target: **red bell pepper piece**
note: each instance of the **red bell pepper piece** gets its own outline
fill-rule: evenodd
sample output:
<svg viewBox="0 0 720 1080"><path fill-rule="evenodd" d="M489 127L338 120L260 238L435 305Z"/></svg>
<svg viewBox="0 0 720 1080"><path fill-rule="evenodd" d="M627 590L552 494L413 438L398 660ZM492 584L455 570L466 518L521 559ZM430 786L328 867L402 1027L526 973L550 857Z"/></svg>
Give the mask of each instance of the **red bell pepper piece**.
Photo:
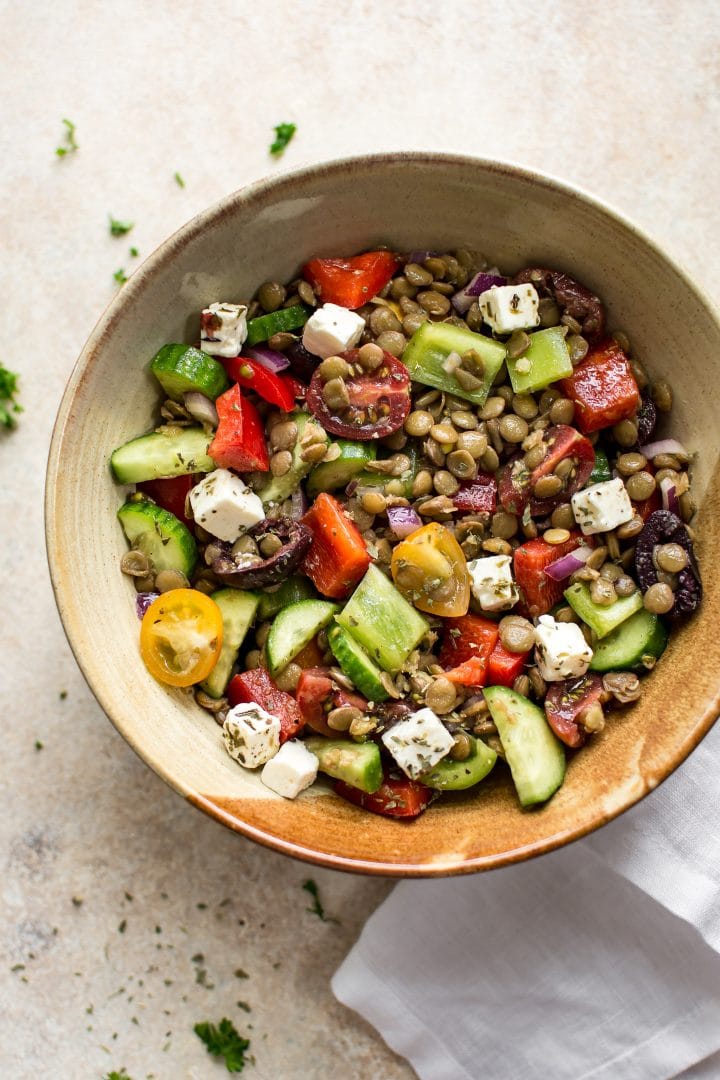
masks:
<svg viewBox="0 0 720 1080"><path fill-rule="evenodd" d="M386 774L381 787L374 794L368 794L341 781L337 781L334 786L335 793L365 810L388 817L410 819L418 817L437 796L437 792L416 781L393 774Z"/></svg>
<svg viewBox="0 0 720 1080"><path fill-rule="evenodd" d="M330 678L328 668L319 666L303 670L296 691L297 703L305 723L315 731L336 739L339 733L327 724L326 716L332 709L344 706L351 706L366 711L368 701L360 695L341 690Z"/></svg>
<svg viewBox="0 0 720 1080"><path fill-rule="evenodd" d="M515 680L523 671L530 652L513 653L506 649L498 639L488 661L487 674L487 685L492 686L499 686L512 687Z"/></svg>
<svg viewBox="0 0 720 1080"><path fill-rule="evenodd" d="M335 599L345 598L365 573L371 560L364 541L358 529L334 497L326 493L321 493L301 520L313 533L312 544L301 565L303 572L308 575L320 593Z"/></svg>
<svg viewBox="0 0 720 1080"><path fill-rule="evenodd" d="M186 498L190 490L195 486L199 479L197 475L182 475L180 476L163 478L145 481L137 484L137 490L148 496L164 509L173 514L189 528L193 527L193 521L185 515Z"/></svg>
<svg viewBox="0 0 720 1080"><path fill-rule="evenodd" d="M479 473L474 480L464 483L453 497L453 502L458 509L475 513L486 512L492 513L496 510L497 492L497 483L494 475L487 473Z"/></svg>
<svg viewBox="0 0 720 1080"><path fill-rule="evenodd" d="M260 397L288 413L295 407L295 385L287 376L270 371L257 361L242 356L222 360L229 378L239 385L255 391Z"/></svg>
<svg viewBox="0 0 720 1080"><path fill-rule="evenodd" d="M498 640L498 625L487 618L473 614L469 614L461 617L444 620L443 633L438 659L439 663L446 669L445 677L459 685L474 686L483 686L486 681L489 658Z"/></svg>
<svg viewBox="0 0 720 1080"><path fill-rule="evenodd" d="M351 309L358 308L375 296L390 280L399 264L395 255L388 251L373 251L350 258L319 258L311 260L303 268L303 276L312 284L324 303L329 302Z"/></svg>
<svg viewBox="0 0 720 1080"><path fill-rule="evenodd" d="M575 421L580 430L587 434L616 424L634 415L640 405L641 399L639 390L627 357L615 340L605 340L590 350L586 357L575 369L572 375L561 381L563 393L575 403Z"/></svg>
<svg viewBox="0 0 720 1080"><path fill-rule="evenodd" d="M240 472L255 471L267 471L269 467L269 459L262 421L256 408L248 399L242 396L239 386L234 385L216 400L219 422L214 438L207 451L219 467L235 469Z"/></svg>
<svg viewBox="0 0 720 1080"><path fill-rule="evenodd" d="M545 568L553 562L572 551L582 544L592 544L591 538L584 537L578 532L573 532L567 541L561 544L550 545L540 537L525 542L516 549L513 556L514 576L521 593L521 599L518 609L520 613L534 617L548 612L562 597L566 583L555 581L545 573Z"/></svg>
<svg viewBox="0 0 720 1080"><path fill-rule="evenodd" d="M297 703L292 695L278 688L267 671L261 667L232 677L227 689L227 696L231 706L243 703L251 702L259 704L269 713L279 719L281 727L280 736L281 744L294 737L304 726L305 722Z"/></svg>

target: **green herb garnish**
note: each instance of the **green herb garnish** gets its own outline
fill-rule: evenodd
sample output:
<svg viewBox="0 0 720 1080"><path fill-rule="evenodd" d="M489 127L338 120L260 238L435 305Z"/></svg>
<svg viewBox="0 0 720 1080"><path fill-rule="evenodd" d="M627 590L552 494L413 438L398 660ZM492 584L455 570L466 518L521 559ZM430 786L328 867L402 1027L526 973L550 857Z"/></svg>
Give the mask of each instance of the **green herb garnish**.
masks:
<svg viewBox="0 0 720 1080"><path fill-rule="evenodd" d="M270 154L274 156L278 156L282 154L295 134L296 130L296 125L291 123L282 123L274 127L276 137L269 149Z"/></svg>
<svg viewBox="0 0 720 1080"><path fill-rule="evenodd" d="M132 1080L124 1067L122 1067L120 1071L113 1070L107 1074L104 1080Z"/></svg>
<svg viewBox="0 0 720 1080"><path fill-rule="evenodd" d="M15 415L23 411L22 407L15 398L18 391L18 375L6 369L0 363L0 424L9 430L17 426Z"/></svg>
<svg viewBox="0 0 720 1080"><path fill-rule="evenodd" d="M237 1074L243 1070L245 1063L245 1051L250 1047L250 1041L239 1035L232 1022L224 1017L217 1026L209 1022L205 1022L194 1025L194 1031L205 1045L208 1053L214 1056L223 1058L228 1072Z"/></svg>
<svg viewBox="0 0 720 1080"><path fill-rule="evenodd" d="M41 740L35 740L34 746L36 751L39 751L43 749L44 745Z"/></svg>
<svg viewBox="0 0 720 1080"><path fill-rule="evenodd" d="M66 126L65 138L67 145L57 147L55 151L56 155L61 158L70 153L76 152L79 148L75 138L76 125L68 119L63 118L62 123Z"/></svg>
<svg viewBox="0 0 720 1080"><path fill-rule="evenodd" d="M134 222L126 222L115 219L109 214L109 230L111 235L115 237L119 237L127 234L134 226Z"/></svg>
<svg viewBox="0 0 720 1080"><path fill-rule="evenodd" d="M139 251L137 247L133 246L129 249L129 253L131 257L138 257L139 253Z"/></svg>
<svg viewBox="0 0 720 1080"><path fill-rule="evenodd" d="M128 279L126 274L123 268L119 268L113 275L114 280L119 284L117 285L123 285Z"/></svg>
<svg viewBox="0 0 720 1080"><path fill-rule="evenodd" d="M306 908L307 911L318 916L322 921L338 923L339 920L326 914L320 899L318 887L316 883L313 879L308 879L303 883L302 888L309 893L313 899L313 903L311 907Z"/></svg>
<svg viewBox="0 0 720 1080"><path fill-rule="evenodd" d="M184 189L186 185L184 179L180 173L176 171L174 174L174 179L178 186Z"/></svg>

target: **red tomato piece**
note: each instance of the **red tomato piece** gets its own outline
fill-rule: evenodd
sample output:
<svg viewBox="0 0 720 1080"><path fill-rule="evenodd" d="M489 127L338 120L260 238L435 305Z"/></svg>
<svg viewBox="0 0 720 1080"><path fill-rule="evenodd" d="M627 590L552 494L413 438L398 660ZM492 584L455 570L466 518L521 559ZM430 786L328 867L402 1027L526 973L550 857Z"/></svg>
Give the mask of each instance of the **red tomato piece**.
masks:
<svg viewBox="0 0 720 1080"><path fill-rule="evenodd" d="M294 738L306 723L295 699L288 693L279 689L265 669L258 668L234 676L228 685L227 696L231 706L243 703L251 702L259 704L269 713L279 719L281 727L280 736L281 743Z"/></svg>
<svg viewBox="0 0 720 1080"><path fill-rule="evenodd" d="M592 539L575 532L562 544L550 545L540 537L525 542L516 549L513 556L514 576L521 594L521 599L517 612L533 617L545 614L561 599L565 586L564 582L554 580L545 573L545 568L553 562L572 551L582 544L592 544Z"/></svg>
<svg viewBox="0 0 720 1080"><path fill-rule="evenodd" d="M562 392L575 403L575 419L580 430L586 434L614 425L634 415L641 403L640 392L627 357L615 340L607 339L591 349L584 360L576 367L572 375L561 381Z"/></svg>
<svg viewBox="0 0 720 1080"><path fill-rule="evenodd" d="M255 391L264 400L286 412L291 411L295 405L295 381L284 375L272 372L255 360L240 356L222 361L229 378L239 385Z"/></svg>
<svg viewBox="0 0 720 1080"><path fill-rule="evenodd" d="M586 732L578 720L579 715L598 701L603 690L602 680L596 675L589 674L579 677L550 684L544 703L548 724L560 740L570 747L575 748L582 746L586 739Z"/></svg>
<svg viewBox="0 0 720 1080"><path fill-rule="evenodd" d="M494 475L487 473L479 473L474 480L463 483L458 491L453 497L453 502L458 509L474 513L487 512L491 513L495 511L497 498L497 483Z"/></svg>
<svg viewBox="0 0 720 1080"><path fill-rule="evenodd" d="M389 282L400 263L392 252L385 251L373 251L350 258L319 258L311 260L303 268L302 274L313 286L323 302L330 302L351 309L358 308L375 296Z"/></svg>
<svg viewBox="0 0 720 1080"><path fill-rule="evenodd" d="M594 466L595 454L592 444L574 428L564 425L557 425L546 430L543 441L546 451L544 460L531 472L524 463L524 454L519 454L502 468L499 484L499 497L501 504L506 511L520 516L529 502L532 515L543 516L550 512L561 502L567 501L572 494L584 486ZM576 467L568 474L562 493L552 498L538 499L531 497L534 487L538 480L554 471L558 464L565 459L572 459Z"/></svg>
<svg viewBox="0 0 720 1080"><path fill-rule="evenodd" d="M371 559L361 534L337 500L327 493L320 493L302 521L313 533L312 544L301 565L301 569L311 580L320 593L335 599L344 599L364 575L370 564Z"/></svg>
<svg viewBox="0 0 720 1080"><path fill-rule="evenodd" d="M418 817L439 794L424 785L403 776L399 776L391 773L386 775L380 788L374 794L368 794L341 781L337 781L334 786L335 792L343 798L364 809L387 817L410 819Z"/></svg>
<svg viewBox="0 0 720 1080"><path fill-rule="evenodd" d="M219 419L219 424L208 452L218 466L236 470L240 472L251 471L267 471L269 467L269 457L265 439L263 423L255 406L246 398L242 396L239 386L234 385L217 399L216 403Z"/></svg>
<svg viewBox="0 0 720 1080"><path fill-rule="evenodd" d="M344 706L351 706L366 711L368 701L360 695L340 690L329 676L329 669L317 666L303 671L296 689L296 699L301 713L306 724L318 733L334 738L338 738L338 732L327 725L326 716L332 709Z"/></svg>
<svg viewBox="0 0 720 1080"><path fill-rule="evenodd" d="M136 485L137 489L150 497L161 507L174 515L188 527L192 529L193 521L185 515L186 496L199 480L198 475L182 475L140 482Z"/></svg>
<svg viewBox="0 0 720 1080"><path fill-rule="evenodd" d="M437 661L446 669L446 677L459 685L480 686L485 685L489 658L498 640L498 628L496 623L479 615L469 614L461 617L444 620L442 641Z"/></svg>
<svg viewBox="0 0 720 1080"><path fill-rule="evenodd" d="M488 661L487 674L487 685L512 687L517 677L522 674L530 652L513 653L506 649L498 639Z"/></svg>
<svg viewBox="0 0 720 1080"><path fill-rule="evenodd" d="M323 383L318 371L314 372L306 397L307 406L326 431L344 438L362 441L383 438L401 428L410 410L410 382L408 369L397 359L385 351L382 366L372 372L363 372L344 380L350 402L340 411L331 411L322 396ZM354 349L340 354L349 364L356 364L358 350Z"/></svg>

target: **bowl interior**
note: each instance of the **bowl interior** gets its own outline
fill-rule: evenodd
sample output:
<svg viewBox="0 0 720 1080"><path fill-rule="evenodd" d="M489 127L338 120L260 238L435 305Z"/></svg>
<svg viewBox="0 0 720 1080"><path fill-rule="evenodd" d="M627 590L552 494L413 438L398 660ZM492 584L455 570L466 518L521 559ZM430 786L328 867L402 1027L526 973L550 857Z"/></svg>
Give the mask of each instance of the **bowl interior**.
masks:
<svg viewBox="0 0 720 1080"><path fill-rule="evenodd" d="M183 795L234 829L288 853L340 868L404 875L464 872L496 866L550 849L597 827L642 797L680 763L711 725L718 711L720 584L709 571L720 556L719 532L710 528L718 509L718 440L714 396L707 391L720 374L720 328L711 310L680 271L641 234L596 202L555 182L509 166L439 155L397 155L340 162L263 182L227 198L169 239L131 279L100 321L82 353L61 404L49 460L46 501L48 551L56 597L70 643L90 685L107 714L138 753ZM650 372L668 379L676 392L671 431L698 455L693 480L702 505L695 523L707 594L700 613L677 633L635 707L613 717L604 732L570 762L565 785L544 809L521 813L507 777L498 772L473 793L443 799L418 821L405 825L360 812L320 785L291 804L280 799L225 755L217 726L186 693L163 688L148 676L140 659L132 586L117 567L126 545L115 515L125 493L112 482L106 461L115 446L153 427L158 391L147 362L163 343L195 338L199 309L214 301L246 299L263 280L289 280L310 255L347 254L383 242L399 249L476 247L509 272L530 264L556 266L577 276L606 300L612 329L623 329Z"/></svg>

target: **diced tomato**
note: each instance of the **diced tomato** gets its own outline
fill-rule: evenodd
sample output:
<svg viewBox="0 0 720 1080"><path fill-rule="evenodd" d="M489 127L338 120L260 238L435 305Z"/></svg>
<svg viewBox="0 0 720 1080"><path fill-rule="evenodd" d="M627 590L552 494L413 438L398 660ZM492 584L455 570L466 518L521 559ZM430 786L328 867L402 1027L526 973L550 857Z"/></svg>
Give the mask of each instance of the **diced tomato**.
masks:
<svg viewBox="0 0 720 1080"><path fill-rule="evenodd" d="M300 567L323 595L338 599L345 598L366 572L371 560L364 541L358 529L335 498L324 492L318 495L314 503L301 520L314 534L312 544Z"/></svg>
<svg viewBox="0 0 720 1080"><path fill-rule="evenodd" d="M497 498L497 483L494 475L487 473L479 473L474 480L464 483L453 497L453 502L458 509L474 513L487 512L491 513L495 511Z"/></svg>
<svg viewBox="0 0 720 1080"><path fill-rule="evenodd" d="M264 400L286 412L292 411L295 404L295 380L290 381L290 377L270 371L255 360L240 356L222 361L230 379L242 386L255 391Z"/></svg>
<svg viewBox="0 0 720 1080"><path fill-rule="evenodd" d="M284 374L284 380L292 391L294 399L300 401L304 401L307 393L307 386L293 375L289 374Z"/></svg>
<svg viewBox="0 0 720 1080"><path fill-rule="evenodd" d="M546 449L545 457L537 467L531 471L526 467L523 454L519 454L502 468L499 483L499 498L502 506L509 513L521 515L526 505L530 503L531 514L541 516L552 511L559 502L568 500L571 495L584 486L594 466L595 456L593 445L574 428L566 425L557 425L547 429L542 442ZM559 462L570 458L576 465L565 479L563 491L553 498L537 499L532 497L533 490L539 479L554 472Z"/></svg>
<svg viewBox="0 0 720 1080"><path fill-rule="evenodd" d="M375 296L390 280L399 264L395 255L388 251L372 251L350 258L319 258L311 260L303 268L303 275L313 286L323 302L330 302L351 309L358 308Z"/></svg>
<svg viewBox="0 0 720 1080"><path fill-rule="evenodd" d="M217 399L216 403L219 419L219 424L208 452L218 466L234 469L240 472L253 471L267 471L269 467L269 460L263 424L257 409L248 399L243 397L238 385L234 385Z"/></svg>
<svg viewBox="0 0 720 1080"><path fill-rule="evenodd" d="M575 420L580 430L586 434L612 426L634 415L640 405L641 399L639 390L627 357L615 340L605 340L590 350L586 357L575 369L572 375L561 381L563 393L575 403Z"/></svg>
<svg viewBox="0 0 720 1080"><path fill-rule="evenodd" d="M488 661L498 639L498 628L496 623L479 615L470 614L457 618L444 620L443 633L438 659L439 663L446 669L445 675L451 681L460 685L475 686L484 686L487 676Z"/></svg>
<svg viewBox="0 0 720 1080"><path fill-rule="evenodd" d="M318 371L314 372L307 394L307 406L326 431L347 439L367 441L386 437L401 428L410 410L410 380L408 370L403 363L385 351L382 365L372 372L360 371L344 380L349 402L338 410L328 406L323 395L324 384ZM357 365L358 349L339 354L351 365Z"/></svg>
<svg viewBox="0 0 720 1080"><path fill-rule="evenodd" d="M511 687L518 676L522 674L530 652L513 653L506 649L498 639L488 661L487 676L487 685L492 686L502 686Z"/></svg>
<svg viewBox="0 0 720 1080"><path fill-rule="evenodd" d="M321 666L323 657L323 653L317 642L317 638L313 638L293 659L293 663L297 665L304 670Z"/></svg>
<svg viewBox="0 0 720 1080"><path fill-rule="evenodd" d="M436 792L422 784L405 777L394 774L386 774L381 787L374 794L368 794L341 781L337 781L334 786L335 792L343 798L364 809L387 817L411 819L420 815L437 796Z"/></svg>
<svg viewBox="0 0 720 1080"><path fill-rule="evenodd" d="M534 617L548 612L561 599L566 583L553 580L545 572L546 567L582 544L592 543L591 539L583 536L578 532L573 532L565 543L552 545L540 537L525 542L516 549L513 556L514 576L521 594L521 600L517 610L521 613Z"/></svg>
<svg viewBox="0 0 720 1080"><path fill-rule="evenodd" d="M338 737L338 732L327 725L326 716L332 709L350 705L365 712L367 700L360 695L342 690L329 678L329 669L317 666L303 671L296 689L297 703L305 723L315 731L333 738Z"/></svg>
<svg viewBox="0 0 720 1080"><path fill-rule="evenodd" d="M183 475L146 481L137 484L137 490L149 496L161 507L174 515L187 526L191 528L193 521L185 515L186 496L199 480L198 475Z"/></svg>
<svg viewBox="0 0 720 1080"><path fill-rule="evenodd" d="M602 680L596 675L588 674L579 677L550 684L544 704L546 714L549 725L560 740L570 747L575 748L582 746L586 739L586 733L578 718L587 709L598 702L603 690Z"/></svg>
<svg viewBox="0 0 720 1080"><path fill-rule="evenodd" d="M281 743L295 737L306 723L295 699L292 695L278 688L267 671L261 667L234 676L228 685L227 696L231 706L252 701L262 706L266 711L279 719L281 727L280 736Z"/></svg>
<svg viewBox="0 0 720 1080"><path fill-rule="evenodd" d="M662 498L657 486L650 497L640 502L633 503L635 512L645 523L653 512L662 508Z"/></svg>

